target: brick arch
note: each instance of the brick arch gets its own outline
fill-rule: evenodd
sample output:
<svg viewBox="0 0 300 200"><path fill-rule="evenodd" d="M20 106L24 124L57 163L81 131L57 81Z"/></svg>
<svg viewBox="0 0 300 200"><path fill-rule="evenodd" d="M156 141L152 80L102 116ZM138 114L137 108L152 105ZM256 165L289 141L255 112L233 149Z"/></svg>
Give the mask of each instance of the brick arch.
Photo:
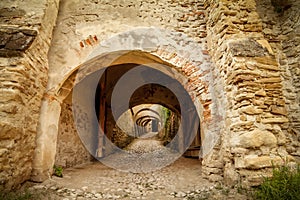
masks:
<svg viewBox="0 0 300 200"><path fill-rule="evenodd" d="M196 108L201 122L203 147L202 154L207 154L214 146L220 134L221 128L224 122L223 116L220 116L217 100L215 97L216 92L214 86L214 81L210 61L206 51L203 50L198 46L187 38L183 37L181 33L172 33L166 32L152 28L142 28L138 33L126 32L101 43L92 53L88 58L86 62L60 74L60 77L56 77L58 81L50 79L51 85L57 85L48 92L49 95L60 102L64 100L70 93L78 81L91 74L106 67L123 64L130 63L149 66L162 72L175 79L182 84L190 96ZM49 162L38 170L36 177L45 177L52 168L51 157ZM37 152L46 150L42 140L37 144ZM55 138L57 134L57 127L52 134ZM133 34L135 38L127 39L129 34ZM36 156L35 160L39 159L40 156ZM41 134L50 134L41 132ZM54 151L51 156L55 155ZM45 159L44 155L41 159Z"/></svg>
<svg viewBox="0 0 300 200"><path fill-rule="evenodd" d="M213 98L215 89L213 88L214 82L212 78L211 71L210 69L203 70L201 66L207 63L200 62L196 63L190 62L180 54L174 52L172 53L165 48L163 48L151 53L139 50L135 50L131 51L127 50L112 52L102 55L97 56L77 67L71 74L66 77L64 82L56 90L56 95L61 99L66 97L71 92L73 87L85 77L99 70L112 66L123 64L131 64L131 63L148 66L163 72L164 73L180 82L187 91L195 105L201 121L201 126L204 130L203 138L210 138L209 141L219 134L218 125L222 123L222 117L218 114L216 105ZM214 144L210 146L205 147L207 152L212 148ZM166 60L170 58L169 62Z"/></svg>

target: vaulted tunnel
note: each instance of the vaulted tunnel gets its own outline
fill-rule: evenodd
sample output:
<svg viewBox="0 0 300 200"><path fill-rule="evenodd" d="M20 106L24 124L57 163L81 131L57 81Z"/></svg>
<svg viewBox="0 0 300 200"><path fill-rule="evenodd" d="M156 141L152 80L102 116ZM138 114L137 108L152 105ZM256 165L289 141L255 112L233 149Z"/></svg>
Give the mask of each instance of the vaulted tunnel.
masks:
<svg viewBox="0 0 300 200"><path fill-rule="evenodd" d="M97 60L87 62L87 67L76 71L66 80L66 84L73 84L68 94L67 86L62 86L60 93L68 95L64 102L69 110L62 110L60 119L66 119L65 115L71 111L73 116L73 122L72 130L63 130L67 123L61 127L57 145L56 164L64 166L72 166L81 163L79 159L69 162L72 158L71 154L75 153L76 148L83 149L78 145L68 150L73 152L64 152L65 146L70 143L63 140L61 134L71 136L68 132L73 131L88 153L110 167L117 168L121 165L121 170L139 172L138 168L133 170L128 168L125 163L135 163L129 160L127 156L113 159L116 155L137 153L136 149L138 145L138 153L149 154L153 155L164 149L165 153L159 153L161 160L157 161L162 167L170 164L183 155L198 158L202 144L200 127L199 104L196 109L195 104L186 88L186 79L171 68L166 64L157 63L157 61L140 63L143 59L136 57L138 63L119 60L114 64L107 67L95 67L101 63ZM125 160L120 164L111 164L109 160ZM151 166L150 158L143 160ZM145 170L151 172L153 167ZM86 153L84 159L86 160Z"/></svg>
<svg viewBox="0 0 300 200"><path fill-rule="evenodd" d="M115 144L120 148L123 148L130 144L135 138L150 132L156 132L160 139L164 138L167 139L161 142L166 145L171 141L179 131L186 130L184 134L181 138L176 139L184 141L176 141L177 145L176 149L182 152L186 151L188 146L196 135L195 132L199 134L198 127L194 127L194 122L199 120L196 110L188 94L180 83L174 79L166 75L159 71L146 66L142 66L135 64L123 64L109 67L103 72L98 85L95 97L95 109L100 126L103 131L103 137L100 141L95 139L94 147L93 151L97 151L99 157L104 157L117 151ZM116 106L113 105L113 94L117 84L124 76L128 72L134 68L138 68L135 73L129 76L125 84L120 84L126 87L117 91L125 94L118 94L118 97L126 99L127 96L128 103L122 99L117 98L118 102ZM169 124L161 120L163 108L170 111L170 115L175 116L169 119ZM138 82L140 78L140 85L138 88L131 93L129 87L135 87L132 83ZM189 112L187 119L181 118L181 108ZM124 117L121 122L117 122L127 110L131 116ZM177 96L180 96L183 102L181 106ZM149 108L145 105L151 106L156 106L156 110ZM116 139L122 137L123 144ZM172 130L173 134L162 133ZM167 128L171 125L178 128ZM155 83L148 83L147 79ZM168 87L169 87L177 93L172 92ZM138 109L133 113L133 108ZM112 109L116 109L114 114ZM173 138L168 138L171 134ZM179 130L181 124L183 127ZM163 85L157 84L161 82ZM184 123L180 123L182 119ZM159 123L161 127L158 129ZM128 93L132 96L127 95ZM182 143L180 148L180 143Z"/></svg>

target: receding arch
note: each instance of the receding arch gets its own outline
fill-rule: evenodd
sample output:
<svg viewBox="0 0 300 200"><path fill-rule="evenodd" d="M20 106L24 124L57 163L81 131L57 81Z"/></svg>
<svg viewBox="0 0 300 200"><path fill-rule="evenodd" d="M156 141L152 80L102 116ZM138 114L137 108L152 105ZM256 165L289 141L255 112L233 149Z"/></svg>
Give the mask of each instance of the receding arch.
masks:
<svg viewBox="0 0 300 200"><path fill-rule="evenodd" d="M159 116L159 113L156 111L150 108L143 108L139 110L139 111L134 114L135 119L141 112L149 111L149 113L153 113L157 116Z"/></svg>
<svg viewBox="0 0 300 200"><path fill-rule="evenodd" d="M202 50L193 44L183 42L184 47L180 46L176 41L178 40L178 35L166 34L156 31L152 32L148 29L140 33L143 35L158 38L167 38L166 42L159 39L147 48L142 45L136 46L136 41L125 41L125 43L131 43L131 45L125 45L118 41L118 37L114 38L106 43L101 44L95 50L87 61L64 72L57 77L50 77L48 91L46 96L51 97L45 99L43 103L44 110L41 114L40 124L47 124L45 115L49 115L51 102L51 99L57 99L58 102L62 102L68 97L76 83L94 72L104 68L116 65L133 63L140 65L144 65L160 71L177 80L182 84L190 96L196 108L201 121L203 148L202 154L207 154L213 147L217 140L224 118L218 113L218 103L215 98L214 83L212 72L208 57L202 53ZM50 136L56 137L57 133L57 128L50 133L45 130L40 130L38 134L38 140L35 160L37 161L34 167L36 172L33 176L49 176L49 172L52 172L53 158L56 150L52 150L49 161L45 162L46 157L45 154L46 145L42 138L46 138ZM53 125L57 127L58 122L54 120ZM110 47L99 51L105 45ZM117 44L115 49L112 44Z"/></svg>
<svg viewBox="0 0 300 200"><path fill-rule="evenodd" d="M201 120L201 127L204 128L202 137L203 139L207 138L207 143L203 147L204 154L208 153L213 147L219 136L219 132L223 122L223 117L218 114L218 105L215 98L214 100L215 92L213 87L214 81L211 77L210 70L207 70L207 65L201 62L199 66L192 62L179 62L177 66L176 66L171 63L166 61L166 59L163 55L171 54L168 52L164 52L165 49L159 49L155 52L149 52L138 50L128 51L130 50L124 50L116 52L112 52L97 56L90 60L80 65L74 70L73 70L65 77L63 82L54 90L56 95L63 98L69 94L76 83L81 81L83 78L96 71L108 67L123 64L147 65L147 66L158 70L179 81L185 88L194 102ZM175 54L178 60L182 59L179 54ZM190 70L194 73L187 73L187 70ZM200 67L205 65L204 69ZM70 79L66 78L70 76Z"/></svg>

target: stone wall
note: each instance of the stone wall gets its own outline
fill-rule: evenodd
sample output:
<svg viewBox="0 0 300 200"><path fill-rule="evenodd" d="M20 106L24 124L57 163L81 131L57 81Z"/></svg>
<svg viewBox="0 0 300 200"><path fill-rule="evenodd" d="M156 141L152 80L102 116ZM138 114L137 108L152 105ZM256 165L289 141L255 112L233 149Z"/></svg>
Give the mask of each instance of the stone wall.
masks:
<svg viewBox="0 0 300 200"><path fill-rule="evenodd" d="M162 2L148 1L89 1L62 1L60 5L60 12L58 17L57 26L54 31L53 45L51 47L49 56L50 62L48 91L50 91L62 82L66 77L67 72L71 71L80 64L85 62L89 53L99 44L97 43L107 39L115 34L134 29L141 26L148 27L152 26L186 34L201 45L206 57L208 53L205 49L206 26L205 15L206 12L204 3L200 1L166 1ZM181 73L185 73L188 76L197 76L197 71L189 65L185 69L181 66L184 59L189 59L182 57L180 60L173 57L173 61L180 63L178 67ZM168 58L172 54L176 53L177 50L171 48L172 53L167 50L157 52L157 55ZM194 78L190 82L192 88L202 83ZM207 88L201 87L196 90L200 93L206 91L207 93ZM207 101L206 108L208 110L210 101ZM209 61L203 61L206 68ZM211 113L207 110L207 116L209 117ZM195 84L191 83L195 80ZM207 75L207 72L202 75ZM186 88L190 87L186 85Z"/></svg>
<svg viewBox="0 0 300 200"><path fill-rule="evenodd" d="M64 168L70 167L84 163L90 162L92 158L88 151L85 148L82 142L77 133L77 131L73 121L72 103L66 101L62 103L62 106L59 125L59 130L57 138L57 145L55 161L55 165L60 166Z"/></svg>
<svg viewBox="0 0 300 200"><path fill-rule="evenodd" d="M204 40L206 35L205 24L205 8L202 1L155 1L149 0L123 1L119 0L113 1L108 1L104 0L98 1L93 0L79 1L72 0L70 1L61 1L60 12L57 23L60 25L55 28L53 42L50 50L49 59L51 59L49 73L50 78L48 88L50 89L63 81L63 75L70 71L81 63L85 62L90 52L101 42L117 34L134 29L138 27L156 27L184 33L196 41L205 45ZM92 38L96 35L97 41Z"/></svg>
<svg viewBox="0 0 300 200"><path fill-rule="evenodd" d="M285 105L286 109L285 113L289 121L288 127L284 131L280 133L279 150L280 148L281 155L289 153L299 159L300 152L299 149L300 134L299 121L300 117L299 110L299 63L299 53L297 50L300 41L297 36L297 31L300 27L300 22L298 17L295 13L299 10L300 6L299 2L286 1L282 2L266 0L264 1L257 1L257 9L262 21L263 27L263 35L270 44L273 50L276 59L280 65L280 70L283 88L283 93L285 101Z"/></svg>
<svg viewBox="0 0 300 200"><path fill-rule="evenodd" d="M231 2L223 0L195 1L167 1L163 2L147 1L122 2L118 1L86 1L73 4L69 2L63 2L58 22L60 26L55 30L54 43L51 50L50 58L52 62L50 70L50 79L49 87L57 85L64 77L62 73L70 70L83 61L94 48L95 43L90 41L90 37L95 35L98 41L102 41L114 34L130 30L138 26L153 26L185 33L200 44L203 49L203 53L211 55L213 64L206 60L211 67L214 91L209 91L220 116L221 138L212 153L203 159L203 175L214 181L224 180L228 185L240 182L251 185L258 184L261 179L261 174L269 174L272 162L282 162L280 156L285 157L296 152L298 143L294 142L294 146L288 145L291 137L291 130L295 132L293 141L297 141L297 128L298 113L296 97L289 92L297 82L297 75L290 76L289 80L285 78L286 74L282 70L285 64L280 57L288 53L282 53L281 41L284 45L288 38L280 36L277 40L268 36L284 34L282 30L277 30L283 22L278 21L278 16L274 21L272 17L276 14L270 1L260 2L242 0ZM210 114L208 109L201 117L208 120ZM210 101L202 101L204 107L210 107ZM187 68L184 73L190 74L194 69ZM295 57L287 61L295 64ZM266 20L261 14L266 12ZM297 88L293 89L297 97ZM297 74L297 68L293 67L296 71L292 74ZM60 45L67 41L67 45ZM221 123L225 117L225 124ZM285 69L291 65L286 64ZM289 49L289 45L284 49ZM78 55L75 59L73 55ZM286 69L289 74L290 69ZM289 23L286 27L290 27Z"/></svg>
<svg viewBox="0 0 300 200"><path fill-rule="evenodd" d="M211 180L223 180L229 184L234 184L239 182L246 185L257 185L261 180L261 174L268 175L272 166L272 162L276 164L282 163L285 158L292 159L287 152L289 144L285 137L289 134L287 128L291 125L288 117L286 102L289 102L288 96L284 98L283 80L282 63L285 62L278 58L277 47L272 38L267 37L266 32L276 35L276 21L261 19L258 13L267 12L275 12L269 7L261 8L262 2L257 5L255 1L240 1L230 2L221 0L219 1L207 1L210 3L207 27L208 31L208 48L217 69L216 77L225 83L224 93L227 98L226 109L226 125L220 141L220 150L216 149L211 155L205 158L204 173L208 175ZM275 30L267 29L268 20L272 21Z"/></svg>
<svg viewBox="0 0 300 200"><path fill-rule="evenodd" d="M300 40L299 2L286 1L283 5L276 0L265 0L261 1L247 0L229 1L225 0L181 1L168 0L164 1L142 0L129 1L117 0L112 1L106 0L62 0L53 39L50 39L58 10L58 0L49 0L33 1L25 0L12 3L1 2L0 11L0 69L1 73L0 96L0 163L0 180L1 188L10 188L28 179L31 171L36 132L41 133L36 142L41 148L36 149L37 154L47 161L36 164L35 175L52 173L47 167L54 156L46 147L48 143L57 151L56 164L68 166L88 160L88 155L83 149L74 130L70 107L66 102L62 103L62 111L60 115L59 104L65 99L64 92L70 92L71 88L60 90L60 94L45 95L43 100L46 106L40 111L40 104L46 87L49 94L62 85L69 74L85 61L98 44L116 34L134 29L141 26L148 27L152 26L184 33L200 44L202 51L206 56L204 65L197 63L191 67L184 57L176 57L179 50L170 48L172 52L158 48L154 54L177 67L177 71L189 78L186 88L201 96L200 103L203 108L202 122L209 122L213 110L219 114L221 124L215 125L221 136L213 151L203 159L203 175L213 181L224 180L227 184L243 183L247 185L257 185L261 179L261 174L269 175L272 163L282 163L281 157L299 158L300 96L299 92L300 74L299 67L300 51ZM59 130L57 149L55 134L43 135L48 129ZM58 112L51 115L51 123L45 125L49 113L53 108ZM202 83L206 79L212 79L210 87ZM49 65L48 69L47 53L51 42ZM59 125L55 124L55 118L61 116ZM41 118L39 128L37 124L39 117Z"/></svg>
<svg viewBox="0 0 300 200"><path fill-rule="evenodd" d="M283 7L289 10L282 10L282 12L278 14L279 24L281 28L281 32L280 37L282 40L283 57L287 58L283 60L281 65L283 70L282 76L284 80L283 85L286 102L288 113L288 117L290 121L287 137L288 137L286 151L300 160L300 49L300 20L299 16L300 2L298 1L287 1Z"/></svg>
<svg viewBox="0 0 300 200"><path fill-rule="evenodd" d="M1 1L0 8L0 74L1 79L0 90L0 190L5 189L10 189L30 178L32 165L33 154L35 146L36 132L40 109L40 105L47 82L47 76L48 66L47 55L51 40L52 31L58 10L58 1L54 0L49 0L33 1L27 0L25 1Z"/></svg>

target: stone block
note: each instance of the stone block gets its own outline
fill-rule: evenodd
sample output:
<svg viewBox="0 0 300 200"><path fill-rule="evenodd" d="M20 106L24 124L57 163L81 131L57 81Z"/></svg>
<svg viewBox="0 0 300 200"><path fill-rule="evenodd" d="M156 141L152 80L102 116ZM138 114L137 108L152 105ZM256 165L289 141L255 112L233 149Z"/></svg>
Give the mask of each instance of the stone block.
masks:
<svg viewBox="0 0 300 200"><path fill-rule="evenodd" d="M250 169L254 170L264 168L268 168L273 166L274 165L280 165L284 163L284 159L278 156L270 157L272 156L265 156L251 155L247 155L249 156L241 157L236 157L235 160L235 168L242 169Z"/></svg>
<svg viewBox="0 0 300 200"><path fill-rule="evenodd" d="M278 82L279 83L273 83L265 84L265 89L268 90L273 90L277 89L278 90L282 88L282 84Z"/></svg>
<svg viewBox="0 0 300 200"><path fill-rule="evenodd" d="M250 155L252 156L247 156L244 158L245 164L245 168L252 169L259 169L268 167L272 167L274 165L279 165L283 164L283 160L281 157L277 156L273 157L267 156L259 156L253 155L255 156Z"/></svg>
<svg viewBox="0 0 300 200"><path fill-rule="evenodd" d="M249 151L247 150L249 149L244 148L237 147L233 148L231 150L232 153L237 154L244 154Z"/></svg>
<svg viewBox="0 0 300 200"><path fill-rule="evenodd" d="M244 31L249 32L258 32L262 31L262 26L259 24L248 24L244 25Z"/></svg>
<svg viewBox="0 0 300 200"><path fill-rule="evenodd" d="M10 124L5 123L1 122L0 123L0 144L5 141L12 139L20 139L22 134L23 134L23 129L21 128L15 127Z"/></svg>
<svg viewBox="0 0 300 200"><path fill-rule="evenodd" d="M13 140L3 140L3 138L0 142L0 148L11 149L14 147L15 143L15 141Z"/></svg>
<svg viewBox="0 0 300 200"><path fill-rule="evenodd" d="M238 183L239 181L239 175L232 165L229 163L225 165L224 174L224 183L227 185L234 185Z"/></svg>
<svg viewBox="0 0 300 200"><path fill-rule="evenodd" d="M259 106L263 106L264 105L264 101L263 100L253 99L252 101L254 105Z"/></svg>
<svg viewBox="0 0 300 200"><path fill-rule="evenodd" d="M254 58L255 60L256 61L260 64L273 66L278 68L278 63L273 57L267 56L263 56L265 57L258 57Z"/></svg>
<svg viewBox="0 0 300 200"><path fill-rule="evenodd" d="M256 96L260 96L264 97L267 96L265 91L262 89L256 92L255 93Z"/></svg>
<svg viewBox="0 0 300 200"><path fill-rule="evenodd" d="M258 43L262 45L260 46L262 46L267 49L270 54L273 55L274 55L274 53L270 45L267 40L263 40L265 39L261 40L257 40Z"/></svg>
<svg viewBox="0 0 300 200"><path fill-rule="evenodd" d="M248 130L252 128L254 124L254 122L252 121L243 121L234 123L233 122L230 126L231 131L232 130L235 130L244 129L242 130L246 129Z"/></svg>
<svg viewBox="0 0 300 200"><path fill-rule="evenodd" d="M9 33L1 32L0 30L0 48L6 47L5 46L7 42L8 41L9 41L12 36L13 35L7 34Z"/></svg>
<svg viewBox="0 0 300 200"><path fill-rule="evenodd" d="M249 115L255 115L260 114L264 111L263 110L255 107L251 105L241 108L241 112L242 112Z"/></svg>
<svg viewBox="0 0 300 200"><path fill-rule="evenodd" d="M236 95L234 98L235 100L239 102L240 101L244 100L251 99L254 97L254 94L250 93L243 93Z"/></svg>
<svg viewBox="0 0 300 200"><path fill-rule="evenodd" d="M233 56L250 57L261 57L268 53L269 52L258 43L258 42L251 38L245 38L247 39L238 40L234 40L229 42L228 47L229 45L229 50ZM249 27L247 28L251 29L254 27Z"/></svg>
<svg viewBox="0 0 300 200"><path fill-rule="evenodd" d="M14 50L0 49L0 57L6 57L4 58L13 57L17 57L22 56L22 53L24 53L16 50Z"/></svg>
<svg viewBox="0 0 300 200"><path fill-rule="evenodd" d="M224 165L225 164L221 161L216 159L215 160L211 160L205 161L206 166L212 168L217 168L222 169Z"/></svg>
<svg viewBox="0 0 300 200"><path fill-rule="evenodd" d="M260 83L280 83L281 82L281 78L279 77L271 77L267 78L262 78L257 81Z"/></svg>
<svg viewBox="0 0 300 200"><path fill-rule="evenodd" d="M16 7L11 7L13 8L1 8L0 11L0 19L3 18L3 19L8 18L18 18L23 17L26 13L26 11L22 9L20 9Z"/></svg>
<svg viewBox="0 0 300 200"><path fill-rule="evenodd" d="M36 37L37 35L37 31L35 30L28 29L8 28L0 28L0 56L3 57L8 57L21 56L23 52L29 48Z"/></svg>
<svg viewBox="0 0 300 200"><path fill-rule="evenodd" d="M7 43L6 42L5 48L11 50L24 50L28 48L33 41L34 38L31 36L27 36L20 32L18 33L13 35Z"/></svg>
<svg viewBox="0 0 300 200"><path fill-rule="evenodd" d="M233 137L231 140L231 145L235 147L250 148L257 148L264 145L264 146L268 146L273 147L277 145L277 140L275 136L270 131L255 129L255 130L248 132L245 133L241 135Z"/></svg>
<svg viewBox="0 0 300 200"><path fill-rule="evenodd" d="M8 152L8 149L4 148L0 148L0 157L1 157L6 153Z"/></svg>
<svg viewBox="0 0 300 200"><path fill-rule="evenodd" d="M220 175L214 174L210 174L212 175L209 175L208 179L213 182L216 182L224 180L222 179L224 178Z"/></svg>
<svg viewBox="0 0 300 200"><path fill-rule="evenodd" d="M245 163L243 157L235 157L234 160L234 166L236 169L245 168Z"/></svg>
<svg viewBox="0 0 300 200"><path fill-rule="evenodd" d="M276 71L280 71L279 67L277 66L279 65L269 65L260 63L256 63L255 66L260 69L269 70Z"/></svg>
<svg viewBox="0 0 300 200"><path fill-rule="evenodd" d="M262 119L262 123L267 124L280 124L289 122L289 120L285 117L278 117L276 118L268 118Z"/></svg>
<svg viewBox="0 0 300 200"><path fill-rule="evenodd" d="M280 107L273 105L271 107L271 112L272 114L287 115L287 111L285 107Z"/></svg>
<svg viewBox="0 0 300 200"><path fill-rule="evenodd" d="M264 169L262 169L259 171L255 170L255 171L247 169L240 169L239 172L242 177L245 177L243 181L242 179L242 185L243 185L247 187L252 186L257 186L261 184L263 180L263 177L271 177L272 175L272 169L268 168Z"/></svg>
<svg viewBox="0 0 300 200"><path fill-rule="evenodd" d="M217 168L206 167L202 169L202 173L207 174L205 175L216 174L222 174L222 170L218 168Z"/></svg>

